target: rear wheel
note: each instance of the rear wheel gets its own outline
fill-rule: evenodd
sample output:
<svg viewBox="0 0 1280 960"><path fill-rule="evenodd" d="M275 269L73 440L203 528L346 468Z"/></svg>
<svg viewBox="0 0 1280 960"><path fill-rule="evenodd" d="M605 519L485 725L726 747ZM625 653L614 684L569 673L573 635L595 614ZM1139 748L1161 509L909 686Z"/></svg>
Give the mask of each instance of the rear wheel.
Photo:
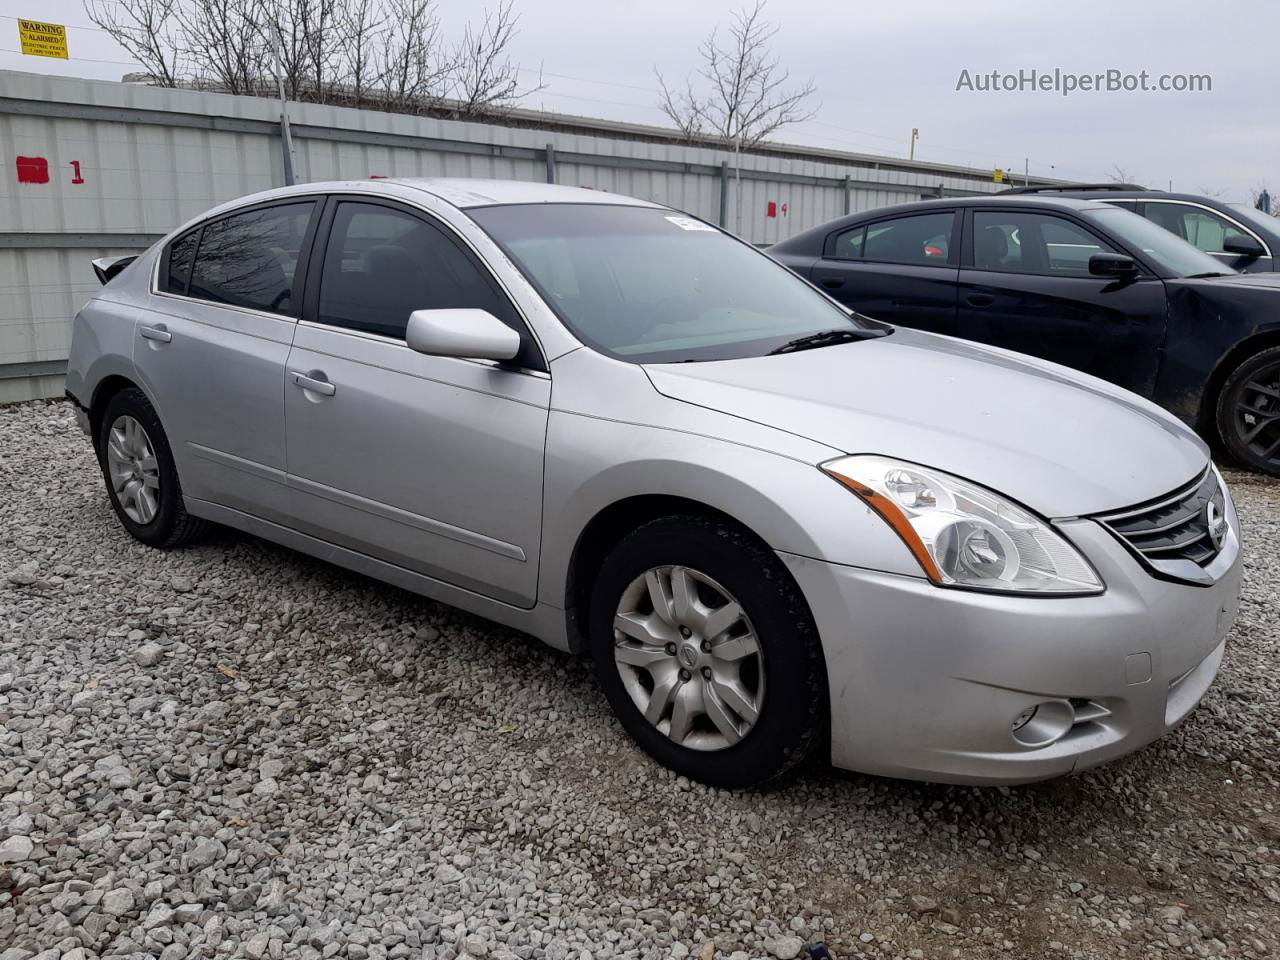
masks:
<svg viewBox="0 0 1280 960"><path fill-rule="evenodd" d="M1280 347L1273 347L1257 354L1242 363L1228 376L1220 395L1217 413L1218 427L1224 444L1233 456L1247 466L1274 475L1280 475Z"/></svg>
<svg viewBox="0 0 1280 960"><path fill-rule="evenodd" d="M733 524L696 516L672 516L649 522L625 538L605 560L595 586L590 616L590 637L597 674L615 712L634 739L659 762L688 777L723 787L748 787L775 780L809 757L826 732L826 682L819 642L804 600L775 555Z"/></svg>
<svg viewBox="0 0 1280 960"><path fill-rule="evenodd" d="M187 513L169 443L154 408L140 389L128 388L117 393L108 401L100 420L97 439L97 453L109 497L120 522L133 537L150 546L169 547L180 545L198 537L206 528L206 522Z"/></svg>

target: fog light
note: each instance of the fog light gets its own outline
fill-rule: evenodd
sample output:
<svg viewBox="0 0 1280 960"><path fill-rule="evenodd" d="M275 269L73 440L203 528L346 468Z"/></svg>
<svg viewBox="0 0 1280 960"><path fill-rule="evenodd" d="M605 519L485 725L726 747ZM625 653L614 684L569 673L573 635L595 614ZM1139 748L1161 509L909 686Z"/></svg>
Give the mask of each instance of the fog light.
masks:
<svg viewBox="0 0 1280 960"><path fill-rule="evenodd" d="M1070 702L1065 700L1051 700L1034 705L1023 710L1014 717L1011 723L1011 732L1016 741L1026 747L1042 747L1050 745L1062 738L1072 727L1075 721L1075 712Z"/></svg>

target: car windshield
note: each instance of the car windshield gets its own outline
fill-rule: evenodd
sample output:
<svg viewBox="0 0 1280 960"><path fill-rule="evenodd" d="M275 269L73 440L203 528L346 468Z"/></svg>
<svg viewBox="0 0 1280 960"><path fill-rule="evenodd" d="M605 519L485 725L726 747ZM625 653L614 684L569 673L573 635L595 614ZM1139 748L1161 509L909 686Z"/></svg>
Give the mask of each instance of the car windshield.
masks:
<svg viewBox="0 0 1280 960"><path fill-rule="evenodd" d="M1228 205L1232 210L1232 215L1248 224L1273 236L1280 231L1280 219L1248 205L1239 203L1232 203Z"/></svg>
<svg viewBox="0 0 1280 960"><path fill-rule="evenodd" d="M469 209L468 214L497 242L581 341L612 357L638 363L729 359L765 355L802 337L839 331L798 345L804 349L884 334L883 325L849 314L783 266L744 243L703 222L667 209L594 203L509 205Z"/></svg>
<svg viewBox="0 0 1280 960"><path fill-rule="evenodd" d="M1238 272L1164 228L1132 212L1114 207L1101 210L1089 210L1085 215L1132 250L1139 251L1170 276L1180 278L1227 275Z"/></svg>

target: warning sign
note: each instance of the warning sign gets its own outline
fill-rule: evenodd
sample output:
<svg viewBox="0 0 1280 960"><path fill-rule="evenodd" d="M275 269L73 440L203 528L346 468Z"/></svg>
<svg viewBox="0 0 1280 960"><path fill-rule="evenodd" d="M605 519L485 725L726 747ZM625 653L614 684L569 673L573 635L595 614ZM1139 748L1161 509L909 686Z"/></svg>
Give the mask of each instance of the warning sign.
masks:
<svg viewBox="0 0 1280 960"><path fill-rule="evenodd" d="M19 18L17 22L21 41L21 52L26 55L68 59L68 49L65 25L61 25Z"/></svg>

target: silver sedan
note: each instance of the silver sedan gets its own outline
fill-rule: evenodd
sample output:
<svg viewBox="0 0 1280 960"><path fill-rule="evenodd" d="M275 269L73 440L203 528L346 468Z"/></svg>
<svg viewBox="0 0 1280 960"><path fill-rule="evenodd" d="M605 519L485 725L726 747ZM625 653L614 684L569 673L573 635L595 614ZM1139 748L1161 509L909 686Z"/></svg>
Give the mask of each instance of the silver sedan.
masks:
<svg viewBox="0 0 1280 960"><path fill-rule="evenodd" d="M1240 585L1238 524L1229 494L1200 439L1155 406L1096 379L1006 351L888 326L847 311L754 249L699 219L653 203L572 187L466 180L379 181L299 185L246 198L202 214L135 259L97 261L104 288L77 316L66 387L98 454L111 504L129 534L158 548L188 543L211 521L237 528L528 632L563 651L589 652L620 723L656 759L685 775L730 788L773 781L812 758L863 772L954 782L1024 782L1068 773L1125 754L1159 737L1190 713L1218 672Z"/></svg>

